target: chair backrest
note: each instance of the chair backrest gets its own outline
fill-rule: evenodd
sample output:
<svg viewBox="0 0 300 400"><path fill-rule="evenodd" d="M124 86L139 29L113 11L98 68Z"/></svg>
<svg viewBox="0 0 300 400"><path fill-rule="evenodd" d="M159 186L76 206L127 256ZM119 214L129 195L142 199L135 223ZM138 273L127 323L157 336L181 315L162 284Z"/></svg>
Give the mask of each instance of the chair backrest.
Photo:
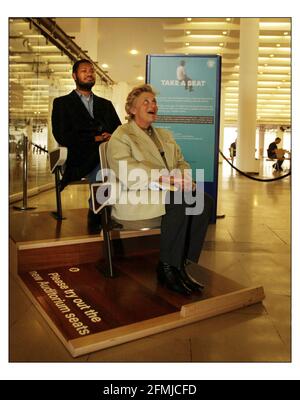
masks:
<svg viewBox="0 0 300 400"><path fill-rule="evenodd" d="M112 184L107 181L107 177L102 174L103 169L107 169L108 167L107 154L106 156L108 142L104 142L100 144L99 149L100 166L101 168L99 172L100 174L100 182L93 183L91 186L91 196L93 209L94 213L98 214L106 205L114 204L114 200L112 196Z"/></svg>
<svg viewBox="0 0 300 400"><path fill-rule="evenodd" d="M103 142L99 147L99 154L101 170L102 172L102 169L108 169L109 167L107 157L107 150L108 142ZM104 177L102 175L101 177L101 181L105 181Z"/></svg>
<svg viewBox="0 0 300 400"><path fill-rule="evenodd" d="M91 197L92 201L93 213L98 214L105 206L109 205L114 204L115 199L112 195L112 184L110 183L97 182L90 185Z"/></svg>
<svg viewBox="0 0 300 400"><path fill-rule="evenodd" d="M51 173L54 173L56 167L61 166L62 166L65 164L67 157L68 150L67 147L59 147L49 152L49 156L50 168Z"/></svg>

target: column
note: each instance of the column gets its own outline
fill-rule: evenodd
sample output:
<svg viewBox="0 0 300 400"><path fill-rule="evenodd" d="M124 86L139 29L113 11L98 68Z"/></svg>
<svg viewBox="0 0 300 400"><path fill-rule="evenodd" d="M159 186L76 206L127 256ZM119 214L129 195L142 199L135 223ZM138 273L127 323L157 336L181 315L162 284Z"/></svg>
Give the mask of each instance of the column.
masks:
<svg viewBox="0 0 300 400"><path fill-rule="evenodd" d="M52 132L52 124L51 120L53 104L53 101L55 97L55 96L49 94L48 104L48 115L47 122L48 120L47 129L47 147L48 151L52 151L54 148L58 147L58 144L55 139Z"/></svg>
<svg viewBox="0 0 300 400"><path fill-rule="evenodd" d="M241 18L240 23L240 58L239 81L239 96L238 119L237 155L237 167L244 172L257 173L259 169L259 166L255 159L256 114L257 90L258 49L259 43L259 18Z"/></svg>
<svg viewBox="0 0 300 400"><path fill-rule="evenodd" d="M283 139L284 127L283 129L281 125L277 127L277 138L278 136L281 140L280 146L281 144L282 146Z"/></svg>
<svg viewBox="0 0 300 400"><path fill-rule="evenodd" d="M83 51L88 51L88 56L95 62L99 61L98 58L98 18L81 18L80 21L81 24L80 29L80 33L76 35L76 39L75 40L77 44L81 47Z"/></svg>
<svg viewBox="0 0 300 400"><path fill-rule="evenodd" d="M224 124L225 104L225 100L224 102L225 94L225 89L222 84L221 86L221 90L220 105L220 121L219 140L219 150L220 148L223 153L224 134ZM221 163L223 162L223 158L219 153L219 163ZM226 154L225 152L224 155Z"/></svg>
<svg viewBox="0 0 300 400"><path fill-rule="evenodd" d="M125 82L120 82L117 84L113 85L112 90L112 103L113 103L117 113L122 123L126 122L125 118L126 116L125 107L126 99L130 90L129 85Z"/></svg>
<svg viewBox="0 0 300 400"><path fill-rule="evenodd" d="M258 158L261 160L263 160L263 157L267 155L265 154L264 153L264 146L265 132L266 130L264 125L260 125L259 128L259 145Z"/></svg>

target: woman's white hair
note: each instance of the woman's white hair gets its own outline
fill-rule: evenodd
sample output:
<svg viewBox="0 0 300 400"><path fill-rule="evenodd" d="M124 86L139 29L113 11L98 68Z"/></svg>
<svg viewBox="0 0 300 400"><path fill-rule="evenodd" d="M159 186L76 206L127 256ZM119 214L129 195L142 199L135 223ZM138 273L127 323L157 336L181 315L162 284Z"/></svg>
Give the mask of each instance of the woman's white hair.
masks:
<svg viewBox="0 0 300 400"><path fill-rule="evenodd" d="M155 96L156 94L152 87L148 84L143 84L132 89L130 93L128 95L126 100L125 109L127 115L126 119L129 120L134 119L134 114L130 113L133 106L135 101L139 96L141 94L145 92L154 94Z"/></svg>

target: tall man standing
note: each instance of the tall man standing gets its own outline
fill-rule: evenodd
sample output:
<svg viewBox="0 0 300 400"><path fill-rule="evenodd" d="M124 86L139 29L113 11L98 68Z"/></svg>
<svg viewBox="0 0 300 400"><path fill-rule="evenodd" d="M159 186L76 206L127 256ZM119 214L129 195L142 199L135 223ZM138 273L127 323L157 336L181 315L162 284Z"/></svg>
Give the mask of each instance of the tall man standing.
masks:
<svg viewBox="0 0 300 400"><path fill-rule="evenodd" d="M72 76L76 84L76 89L67 95L56 98L53 103L52 120L52 129L54 137L59 144L68 148L68 154L66 162L66 167L61 184L61 190L69 183L85 177L89 180L90 184L97 180L97 174L100 170L99 149L101 142L109 140L111 135L121 123L119 118L111 102L103 98L97 96L92 92L92 88L95 84L96 78L96 73L93 65L89 60L83 59L78 61L73 65ZM100 229L100 216L93 214L91 202L89 200L88 224L91 231L96 231Z"/></svg>

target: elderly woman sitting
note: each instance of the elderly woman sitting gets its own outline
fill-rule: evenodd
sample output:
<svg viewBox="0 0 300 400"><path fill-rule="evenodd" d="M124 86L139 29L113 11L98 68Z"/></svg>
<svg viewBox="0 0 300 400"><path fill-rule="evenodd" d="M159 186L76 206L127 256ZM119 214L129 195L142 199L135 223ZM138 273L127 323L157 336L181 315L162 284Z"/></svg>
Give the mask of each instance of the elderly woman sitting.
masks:
<svg viewBox="0 0 300 400"><path fill-rule="evenodd" d="M146 84L135 88L128 95L125 108L128 115L129 122L117 128L108 143L107 156L109 165L116 175L121 187L120 200L113 205L112 216L118 220L128 221L147 220L161 216L160 260L157 270L158 281L169 289L185 295L204 288L186 272L185 267L188 260L197 263L201 252L214 202L208 195L204 194L204 205L202 213L190 213L191 205L186 203L183 195L185 191L191 192L196 188L189 175L183 171L190 168L170 131L152 126L157 116L158 108L154 92L151 86ZM167 190L152 191L160 187ZM182 197L178 202L178 195Z"/></svg>

